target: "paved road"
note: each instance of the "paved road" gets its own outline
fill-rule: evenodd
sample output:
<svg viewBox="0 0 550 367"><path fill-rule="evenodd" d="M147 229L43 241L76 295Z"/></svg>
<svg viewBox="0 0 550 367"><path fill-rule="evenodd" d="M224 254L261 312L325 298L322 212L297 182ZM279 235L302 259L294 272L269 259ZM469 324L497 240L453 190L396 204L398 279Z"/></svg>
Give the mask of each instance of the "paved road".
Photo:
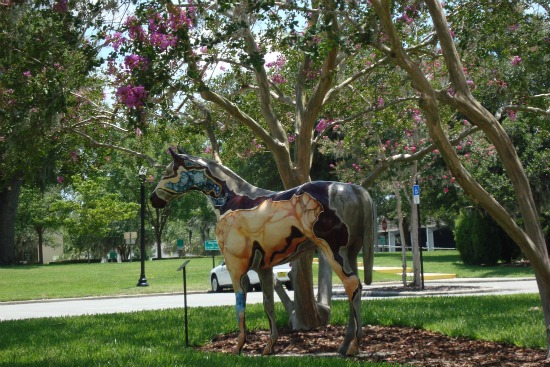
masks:
<svg viewBox="0 0 550 367"><path fill-rule="evenodd" d="M14 320L43 317L73 316L87 314L101 314L175 308L184 308L184 298L183 294L164 295L155 295L128 297L71 299L21 302L0 302L0 320ZM538 293L535 279L453 279L441 281L425 281L426 290L423 295L452 295L487 294ZM222 305L233 306L235 301L232 291L223 293L196 293L187 295L187 303L189 307L210 306ZM391 292L377 293L376 289L382 287L381 283L364 288L364 294L371 298L392 296ZM251 292L246 299L249 304L262 302L262 292ZM448 290L444 293L438 292L431 292L430 288L442 285L455 286L458 290ZM335 298L345 298L342 289L335 288ZM402 293L398 296L418 296L419 292L412 292L410 294ZM395 285L400 285L397 283L385 284L382 286ZM289 292L292 299L294 292Z"/></svg>

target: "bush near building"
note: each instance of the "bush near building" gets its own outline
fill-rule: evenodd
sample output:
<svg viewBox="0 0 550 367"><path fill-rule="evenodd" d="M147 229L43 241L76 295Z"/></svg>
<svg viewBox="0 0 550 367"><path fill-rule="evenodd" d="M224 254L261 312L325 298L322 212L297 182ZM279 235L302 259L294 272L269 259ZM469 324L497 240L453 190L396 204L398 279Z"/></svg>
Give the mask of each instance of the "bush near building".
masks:
<svg viewBox="0 0 550 367"><path fill-rule="evenodd" d="M462 260L467 265L479 265L494 266L500 262L498 261L509 262L518 257L521 253L518 246L514 242L495 222L488 214L476 208L467 208L462 210L455 222L454 235L456 245Z"/></svg>

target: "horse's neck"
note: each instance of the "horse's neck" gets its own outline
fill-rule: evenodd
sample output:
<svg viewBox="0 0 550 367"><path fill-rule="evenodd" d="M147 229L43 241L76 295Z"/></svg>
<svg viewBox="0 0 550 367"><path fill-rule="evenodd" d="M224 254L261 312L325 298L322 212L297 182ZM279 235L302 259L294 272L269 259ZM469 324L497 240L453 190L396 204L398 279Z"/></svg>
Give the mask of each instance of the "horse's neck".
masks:
<svg viewBox="0 0 550 367"><path fill-rule="evenodd" d="M226 167L212 162L208 167L214 181L222 188L220 196L209 195L214 206L218 209L222 207L226 202L238 197L243 197L249 199L255 199L261 197L268 196L274 192L256 187L248 182Z"/></svg>

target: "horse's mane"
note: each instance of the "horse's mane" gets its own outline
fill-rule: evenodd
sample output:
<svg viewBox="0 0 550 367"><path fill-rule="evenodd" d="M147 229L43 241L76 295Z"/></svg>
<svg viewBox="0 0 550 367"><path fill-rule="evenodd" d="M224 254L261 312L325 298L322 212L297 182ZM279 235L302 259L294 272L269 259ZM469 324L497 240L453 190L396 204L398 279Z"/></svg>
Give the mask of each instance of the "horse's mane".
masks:
<svg viewBox="0 0 550 367"><path fill-rule="evenodd" d="M203 158L199 158L207 163L207 168L213 176L225 182L231 191L240 195L245 195L253 199L261 196L265 196L273 193L273 191L259 188L251 184L242 178L230 169L216 162Z"/></svg>

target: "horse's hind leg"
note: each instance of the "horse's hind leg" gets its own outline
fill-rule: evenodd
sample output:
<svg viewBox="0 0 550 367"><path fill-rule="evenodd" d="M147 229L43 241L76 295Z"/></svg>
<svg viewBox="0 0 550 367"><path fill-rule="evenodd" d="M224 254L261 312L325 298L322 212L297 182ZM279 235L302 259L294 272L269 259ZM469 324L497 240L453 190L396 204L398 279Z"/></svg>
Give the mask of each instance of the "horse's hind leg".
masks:
<svg viewBox="0 0 550 367"><path fill-rule="evenodd" d="M336 273L343 283L350 305L349 322L346 335L344 341L339 349L339 353L345 355L357 355L359 352L359 342L362 336L362 322L360 310L361 302L361 283L357 275L357 253L352 254L348 253L348 248L343 248L340 252L339 261L336 260L334 254L326 252L326 247L320 247L325 253L334 272Z"/></svg>
<svg viewBox="0 0 550 367"><path fill-rule="evenodd" d="M236 279L233 279L233 282L236 300L236 312L237 320L239 328L239 332L237 341L237 345L233 351L233 354L238 355L241 351L246 341L246 324L245 320L246 304L246 291L249 285L249 281L248 276L245 274Z"/></svg>
<svg viewBox="0 0 550 367"><path fill-rule="evenodd" d="M278 333L276 324L274 304L274 295L273 274L272 269L265 269L257 271L259 275L261 282L262 288L264 309L267 315L269 321L270 327L270 336L266 346L263 351L263 355L268 355L273 353L273 348L278 338Z"/></svg>

